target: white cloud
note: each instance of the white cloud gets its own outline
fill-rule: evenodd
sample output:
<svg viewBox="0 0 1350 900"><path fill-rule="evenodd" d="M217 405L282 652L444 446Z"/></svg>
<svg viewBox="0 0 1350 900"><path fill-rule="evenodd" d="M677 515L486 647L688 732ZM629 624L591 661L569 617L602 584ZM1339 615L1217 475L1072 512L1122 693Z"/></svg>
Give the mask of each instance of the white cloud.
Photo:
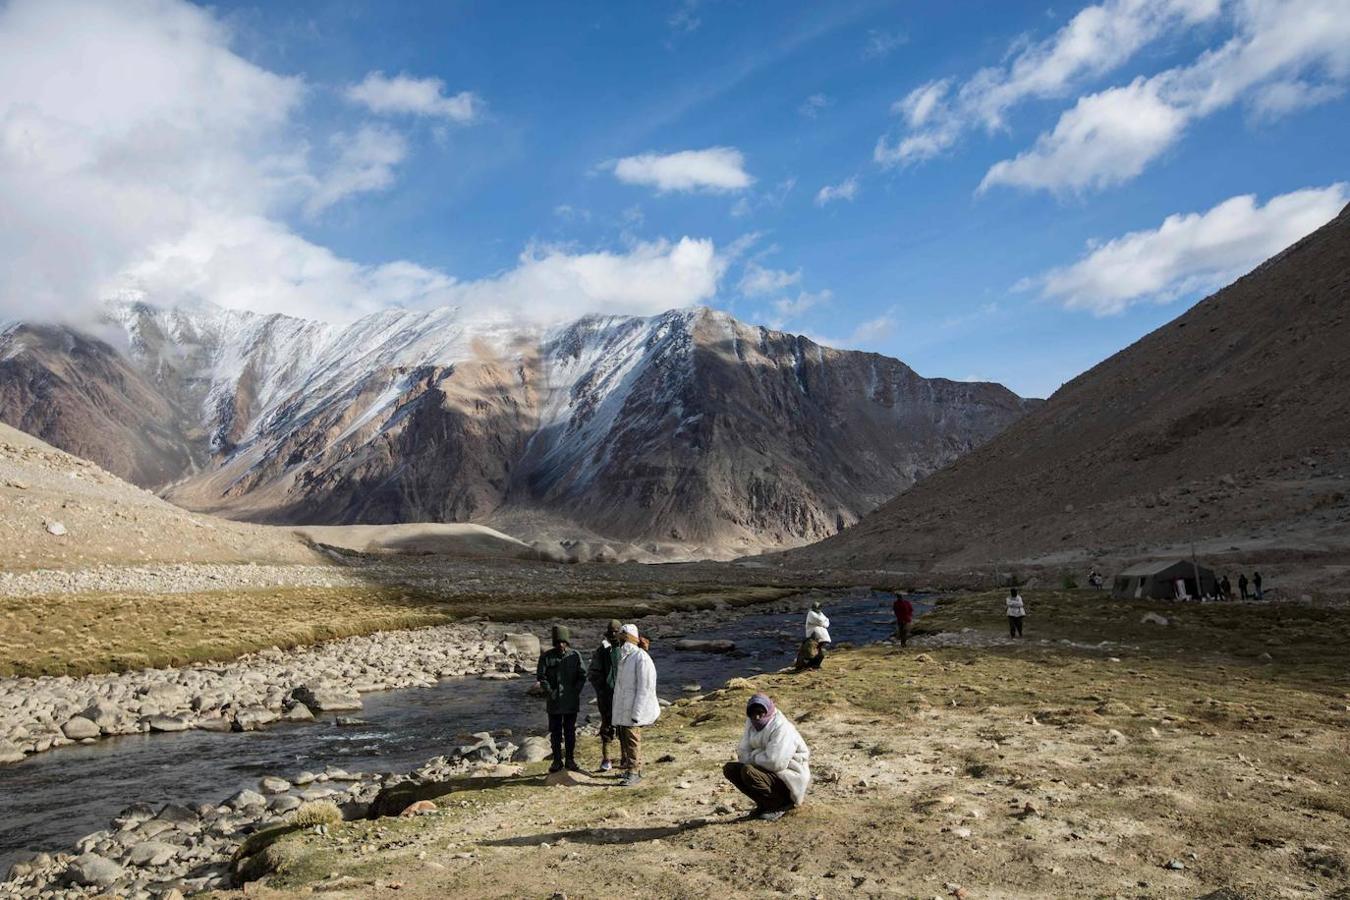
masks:
<svg viewBox="0 0 1350 900"><path fill-rule="evenodd" d="M876 29L870 29L862 53L863 59L881 59L887 57L892 51L908 42L908 37L904 32Z"/></svg>
<svg viewBox="0 0 1350 900"><path fill-rule="evenodd" d="M480 116L484 105L483 101L471 91L462 91L453 95L445 95L445 82L436 78L415 78L404 73L390 78L380 71L372 71L359 83L348 86L345 93L347 99L381 115L400 114L439 118L462 124L470 123Z"/></svg>
<svg viewBox="0 0 1350 900"><path fill-rule="evenodd" d="M207 10L178 0L12 0L0 4L0 305L0 319L84 319L111 295L134 291L159 304L198 299L230 307L340 321L387 306L457 305L545 322L592 312L647 313L711 300L730 260L705 239L634 242L621 252L531 248L504 272L469 282L405 260L367 266L345 258L298 235L286 220L386 185L406 149L400 136L379 126L346 126L333 138L320 131L314 155L312 123L299 120L307 90L302 79L274 74L234 54L229 29ZM331 158L316 168L312 155Z"/></svg>
<svg viewBox="0 0 1350 900"><path fill-rule="evenodd" d="M406 158L408 151L407 142L401 135L388 129L372 126L363 126L354 134L336 134L330 142L337 151L337 158L328 172L320 179L316 179L314 189L305 205L306 214L313 216L354 194L384 189L394 182L394 167Z"/></svg>
<svg viewBox="0 0 1350 900"><path fill-rule="evenodd" d="M994 185L1077 190L1108 187L1137 176L1146 165L1173 143L1185 127L1185 115L1159 98L1156 84L1140 78L1128 86L1081 98L1075 107L1062 115L1052 133L1042 135L1034 147L1011 160L999 161L988 170L979 187L980 192Z"/></svg>
<svg viewBox="0 0 1350 900"><path fill-rule="evenodd" d="M1100 316L1120 313L1135 302L1169 302L1181 296L1218 289L1333 218L1350 202L1350 184L1342 182L1324 188L1301 190L1274 197L1261 207L1251 195L1236 196L1204 212L1168 216L1157 229L1133 232L1092 248L1080 261L1019 283L1018 289L1039 289L1040 293L1069 309L1086 310Z"/></svg>
<svg viewBox="0 0 1350 900"><path fill-rule="evenodd" d="M732 206L730 212L733 217L740 218L748 216L759 210L765 209L770 210L781 208L797 184L796 177L789 177L764 190L742 194Z"/></svg>
<svg viewBox="0 0 1350 900"><path fill-rule="evenodd" d="M755 180L745 171L743 154L733 147L713 147L701 150L689 150L666 154L649 153L619 159L606 164L605 168L611 168L616 178L625 183L655 187L661 193L681 191L706 191L720 193L739 191L749 187Z"/></svg>
<svg viewBox="0 0 1350 900"><path fill-rule="evenodd" d="M987 172L980 189L999 184L1056 191L1098 188L1130 180L1179 140L1190 124L1247 98L1260 117L1279 115L1339 96L1350 76L1350 13L1344 0L1247 0L1234 6L1235 36L1218 48L1204 53L1192 63L1081 98L1035 146L1012 160L999 161Z"/></svg>
<svg viewBox="0 0 1350 900"><path fill-rule="evenodd" d="M796 297L782 297L771 303L772 311L767 320L769 327L780 330L790 322L799 318L812 309L829 302L832 298L832 292L827 289L816 292L801 291Z"/></svg>
<svg viewBox="0 0 1350 900"><path fill-rule="evenodd" d="M859 192L859 184L856 176L851 176L837 185L825 185L818 192L815 198L816 206L823 206L831 202L839 200L853 201Z"/></svg>
<svg viewBox="0 0 1350 900"><path fill-rule="evenodd" d="M832 105L833 100L823 93L816 93L806 98L798 108L798 113L803 116L809 118L816 118L821 111Z"/></svg>
<svg viewBox="0 0 1350 900"><path fill-rule="evenodd" d="M746 296L757 296L777 292L800 283L802 276L801 269L793 271L766 268L752 261L746 265L738 286L740 293Z"/></svg>
<svg viewBox="0 0 1350 900"><path fill-rule="evenodd" d="M1152 41L1181 29L1213 20L1220 12L1221 0L1110 0L1082 9L1054 35L1041 41L1023 40L1015 44L1005 65L982 68L955 87L951 79L930 82L914 89L892 109L904 119L905 129L899 137L884 135L877 142L873 158L882 165L906 165L932 158L952 148L965 132L979 127L991 132L1003 128L1008 111L1028 100L1060 97L1078 85L1117 69Z"/></svg>

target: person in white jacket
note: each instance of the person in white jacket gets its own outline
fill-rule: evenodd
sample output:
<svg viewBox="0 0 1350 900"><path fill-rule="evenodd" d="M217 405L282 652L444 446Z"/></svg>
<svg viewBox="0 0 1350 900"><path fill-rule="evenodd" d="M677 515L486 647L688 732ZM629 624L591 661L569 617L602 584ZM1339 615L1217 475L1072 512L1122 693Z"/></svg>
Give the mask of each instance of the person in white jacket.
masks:
<svg viewBox="0 0 1350 900"><path fill-rule="evenodd" d="M802 804L810 784L809 749L794 726L766 694L757 693L747 702L745 731L737 749L737 761L726 763L723 770L726 778L739 790L756 802L756 808L751 815L756 818L772 821L782 817L790 809Z"/></svg>
<svg viewBox="0 0 1350 900"><path fill-rule="evenodd" d="M660 707L656 692L657 678L655 666L649 655L638 646L639 632L634 624L622 626L611 719L618 732L621 755L620 767L624 774L622 782L625 786L635 785L640 780L641 762L640 750L641 738L641 727L652 724L660 717Z"/></svg>
<svg viewBox="0 0 1350 900"><path fill-rule="evenodd" d="M1010 637L1021 637L1023 632L1023 620L1026 614L1025 603L1016 587L1010 589L1010 594L1006 600L1006 607L1009 623Z"/></svg>
<svg viewBox="0 0 1350 900"><path fill-rule="evenodd" d="M820 602L816 601L812 605L806 616L804 634L805 638L813 638L822 645L827 645L832 642L828 630L830 623L828 617L823 613Z"/></svg>

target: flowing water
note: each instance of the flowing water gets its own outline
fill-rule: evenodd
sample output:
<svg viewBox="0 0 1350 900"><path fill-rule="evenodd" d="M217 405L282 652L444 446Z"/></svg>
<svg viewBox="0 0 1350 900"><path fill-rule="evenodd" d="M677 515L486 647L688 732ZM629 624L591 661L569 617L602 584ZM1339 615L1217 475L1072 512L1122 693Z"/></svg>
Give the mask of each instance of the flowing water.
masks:
<svg viewBox="0 0 1350 900"><path fill-rule="evenodd" d="M38 850L65 850L86 834L104 828L122 809L135 802L217 802L243 787L254 787L262 774L293 776L304 769L319 772L330 764L358 772L407 771L461 743L469 733L506 728L521 735L547 730L541 703L525 695L532 680L486 681L466 677L443 680L431 688L412 688L364 695L363 726L336 727L331 715L314 724L278 725L250 733L190 732L119 737L34 755L21 764L0 767L0 878L11 863ZM651 651L658 670L658 694L665 699L676 700L690 682L710 691L730 678L775 670L791 663L802 635L803 614L751 611L686 638L735 640L737 648L732 654L677 652L658 639ZM834 642L868 643L888 636L893 630L889 594L826 602Z"/></svg>

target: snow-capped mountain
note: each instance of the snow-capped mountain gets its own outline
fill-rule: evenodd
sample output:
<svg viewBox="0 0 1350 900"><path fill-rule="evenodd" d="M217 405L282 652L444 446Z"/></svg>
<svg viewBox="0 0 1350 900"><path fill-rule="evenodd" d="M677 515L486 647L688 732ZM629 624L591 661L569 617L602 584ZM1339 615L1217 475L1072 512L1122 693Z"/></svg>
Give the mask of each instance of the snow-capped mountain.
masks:
<svg viewBox="0 0 1350 900"><path fill-rule="evenodd" d="M653 317L587 317L562 327L537 329L450 309L382 311L345 326L203 306L166 309L126 300L107 309L118 337L102 340L64 328L17 326L0 335L0 417L193 508L270 522L508 521L514 531L573 529L619 541L701 548L717 555L800 543L830 534L992 436L1023 414L1029 403L998 385L924 379L894 358L822 347L803 337L752 326L710 309L677 310Z"/></svg>

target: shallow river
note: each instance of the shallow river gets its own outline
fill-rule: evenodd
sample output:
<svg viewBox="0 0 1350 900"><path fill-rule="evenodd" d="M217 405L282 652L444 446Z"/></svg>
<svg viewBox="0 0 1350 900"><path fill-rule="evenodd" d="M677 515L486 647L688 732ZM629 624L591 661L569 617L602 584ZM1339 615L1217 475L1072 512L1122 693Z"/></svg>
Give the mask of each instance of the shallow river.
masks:
<svg viewBox="0 0 1350 900"><path fill-rule="evenodd" d="M473 677L447 679L430 688L413 688L364 695L364 709L356 714L368 725L338 728L330 715L315 724L279 725L251 733L190 732L120 737L35 755L23 763L0 767L0 879L12 863L36 850L65 850L85 835L108 826L109 821L132 802L218 802L243 787L253 787L263 774L293 776L304 769L318 772L331 763L355 772L407 771L461 743L473 732L507 728L520 735L547 730L541 703L524 694L532 681L528 676L512 681L483 681ZM658 694L665 699L678 699L685 684L699 683L706 692L730 678L774 670L791 663L802 634L803 614L753 612L685 637L734 640L738 650L729 654L673 651L665 637L651 648L658 671ZM866 643L887 637L893 629L889 595L826 602L834 642ZM593 696L588 688L583 704Z"/></svg>

